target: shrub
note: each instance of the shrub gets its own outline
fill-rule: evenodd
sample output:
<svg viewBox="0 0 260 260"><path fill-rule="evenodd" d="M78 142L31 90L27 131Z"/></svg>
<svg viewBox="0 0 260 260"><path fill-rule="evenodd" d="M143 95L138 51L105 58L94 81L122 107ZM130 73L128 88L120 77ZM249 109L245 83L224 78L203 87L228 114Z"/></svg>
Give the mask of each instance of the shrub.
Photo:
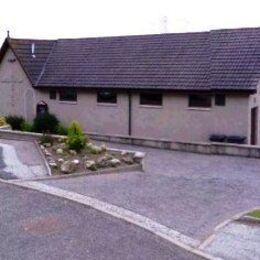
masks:
<svg viewBox="0 0 260 260"><path fill-rule="evenodd" d="M57 132L57 128L59 124L59 121L55 115L49 113L45 113L36 116L33 123L33 131L41 133L55 133Z"/></svg>
<svg viewBox="0 0 260 260"><path fill-rule="evenodd" d="M43 144L50 143L52 146L54 142L54 139L51 135L47 134L43 134L40 138L40 143Z"/></svg>
<svg viewBox="0 0 260 260"><path fill-rule="evenodd" d="M6 122L11 126L13 130L22 130L22 125L24 122L25 121L23 117L22 116L18 116L10 115L6 117Z"/></svg>
<svg viewBox="0 0 260 260"><path fill-rule="evenodd" d="M84 148L88 140L83 131L80 125L77 121L72 121L68 129L68 135L67 144L69 148L74 150L79 151Z"/></svg>
<svg viewBox="0 0 260 260"><path fill-rule="evenodd" d="M33 125L31 123L24 121L21 125L21 130L27 132L32 132L33 128Z"/></svg>
<svg viewBox="0 0 260 260"><path fill-rule="evenodd" d="M6 121L4 117L0 116L0 127L6 125Z"/></svg>
<svg viewBox="0 0 260 260"><path fill-rule="evenodd" d="M68 133L68 129L64 126L60 124L59 124L57 128L57 134L62 135L67 135Z"/></svg>

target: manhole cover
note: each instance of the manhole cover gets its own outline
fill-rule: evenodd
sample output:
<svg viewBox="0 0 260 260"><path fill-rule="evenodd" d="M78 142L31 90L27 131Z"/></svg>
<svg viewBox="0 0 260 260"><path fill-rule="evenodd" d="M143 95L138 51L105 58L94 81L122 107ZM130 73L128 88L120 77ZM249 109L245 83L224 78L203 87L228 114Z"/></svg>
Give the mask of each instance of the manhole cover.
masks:
<svg viewBox="0 0 260 260"><path fill-rule="evenodd" d="M44 216L32 218L26 221L23 225L23 227L24 231L33 235L45 235L49 234L58 233L65 229L65 225L60 216L48 215L49 216Z"/></svg>

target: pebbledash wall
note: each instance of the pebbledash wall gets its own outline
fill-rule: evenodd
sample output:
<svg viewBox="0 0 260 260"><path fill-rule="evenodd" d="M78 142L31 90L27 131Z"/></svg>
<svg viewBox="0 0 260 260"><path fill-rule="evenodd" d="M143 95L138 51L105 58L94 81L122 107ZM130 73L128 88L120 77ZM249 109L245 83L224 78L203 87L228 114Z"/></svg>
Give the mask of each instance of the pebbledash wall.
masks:
<svg viewBox="0 0 260 260"><path fill-rule="evenodd" d="M9 49L6 53L5 57L0 65L0 115L6 115L10 114L21 115L25 117L29 120L32 120L34 116L35 104L35 92L27 76L22 69L19 63L11 50Z"/></svg>
<svg viewBox="0 0 260 260"><path fill-rule="evenodd" d="M131 124L132 136L161 139L167 139L175 141L207 141L210 134L214 133L219 134L249 136L250 127L249 126L249 95L235 94L226 94L226 106L215 106L212 99L212 108L188 108L188 93L184 94L169 92L163 94L163 107L144 106L139 104L139 95L137 92L132 94ZM102 134L128 135L129 127L129 102L127 92L118 92L117 104L110 105L98 103L95 91L78 90L78 101L75 103L49 99L49 91L34 89L20 65L18 61L12 62L15 57L11 50L8 50L0 66L0 114L6 115L10 114L23 115L27 120L32 120L36 112L36 104L41 101L45 101L48 105L50 111L58 116L61 121L67 124L72 120L78 120L84 128L86 132L96 132Z"/></svg>

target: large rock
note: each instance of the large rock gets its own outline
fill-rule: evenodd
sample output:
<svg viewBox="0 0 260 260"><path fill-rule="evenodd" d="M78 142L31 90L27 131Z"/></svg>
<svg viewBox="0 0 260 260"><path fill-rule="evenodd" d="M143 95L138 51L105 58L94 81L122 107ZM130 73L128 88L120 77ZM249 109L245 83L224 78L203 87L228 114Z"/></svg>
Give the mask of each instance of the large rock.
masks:
<svg viewBox="0 0 260 260"><path fill-rule="evenodd" d="M62 148L58 148L56 151L56 153L61 155L61 154L65 153L64 152Z"/></svg>
<svg viewBox="0 0 260 260"><path fill-rule="evenodd" d="M109 155L105 155L100 157L96 160L97 167L100 168L105 168L110 166L110 162L109 161L114 158Z"/></svg>
<svg viewBox="0 0 260 260"><path fill-rule="evenodd" d="M125 156L128 155L128 152L124 150L121 152L121 156Z"/></svg>
<svg viewBox="0 0 260 260"><path fill-rule="evenodd" d="M57 168L58 166L56 162L54 161L50 161L49 164L49 166L53 168Z"/></svg>
<svg viewBox="0 0 260 260"><path fill-rule="evenodd" d="M46 149L44 150L43 151L46 156L47 157L51 157L53 155Z"/></svg>
<svg viewBox="0 0 260 260"><path fill-rule="evenodd" d="M121 163L122 162L118 159L114 158L110 160L109 161L110 166L115 167L119 166Z"/></svg>
<svg viewBox="0 0 260 260"><path fill-rule="evenodd" d="M97 170L97 166L95 161L91 160L87 160L85 163L85 168L89 170L96 171Z"/></svg>
<svg viewBox="0 0 260 260"><path fill-rule="evenodd" d="M62 163L60 168L61 172L65 173L66 174L67 174L75 172L76 168L76 164L73 163L73 161L66 161Z"/></svg>
<svg viewBox="0 0 260 260"><path fill-rule="evenodd" d="M134 164L134 161L132 157L130 156L126 156L122 158L122 161L127 164L132 165L130 164Z"/></svg>
<svg viewBox="0 0 260 260"><path fill-rule="evenodd" d="M89 142L89 143L86 144L86 148L91 149L94 145L93 144Z"/></svg>
<svg viewBox="0 0 260 260"><path fill-rule="evenodd" d="M100 154L102 152L102 148L98 146L95 145L90 148L90 152L94 154Z"/></svg>
<svg viewBox="0 0 260 260"><path fill-rule="evenodd" d="M75 165L79 165L80 163L81 162L77 159L75 159L72 161Z"/></svg>
<svg viewBox="0 0 260 260"><path fill-rule="evenodd" d="M64 159L63 158L59 158L58 161L59 163L63 163L64 161Z"/></svg>
<svg viewBox="0 0 260 260"><path fill-rule="evenodd" d="M146 155L142 152L135 152L134 156L133 157L134 162L139 163L141 163L145 156Z"/></svg>
<svg viewBox="0 0 260 260"><path fill-rule="evenodd" d="M107 146L104 144L103 143L100 147L103 152L107 151Z"/></svg>

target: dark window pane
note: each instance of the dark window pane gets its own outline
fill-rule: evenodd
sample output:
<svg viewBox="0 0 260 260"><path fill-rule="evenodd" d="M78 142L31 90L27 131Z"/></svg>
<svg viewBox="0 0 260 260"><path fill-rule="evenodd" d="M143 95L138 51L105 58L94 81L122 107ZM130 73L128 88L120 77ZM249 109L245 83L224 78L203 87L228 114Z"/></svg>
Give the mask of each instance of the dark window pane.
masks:
<svg viewBox="0 0 260 260"><path fill-rule="evenodd" d="M77 101L77 94L76 90L72 89L67 89L69 90L61 90L59 94L60 94L60 101L75 101L73 102Z"/></svg>
<svg viewBox="0 0 260 260"><path fill-rule="evenodd" d="M215 97L215 105L218 106L225 106L226 100L226 98L224 94L216 94Z"/></svg>
<svg viewBox="0 0 260 260"><path fill-rule="evenodd" d="M115 92L105 91L99 91L97 94L97 102L100 103L117 103L117 94Z"/></svg>
<svg viewBox="0 0 260 260"><path fill-rule="evenodd" d="M162 106L162 94L160 93L141 93L140 96L140 104L143 105L149 105L158 106Z"/></svg>
<svg viewBox="0 0 260 260"><path fill-rule="evenodd" d="M51 90L49 93L49 97L50 99L54 99L55 101L56 97L56 91L55 90Z"/></svg>
<svg viewBox="0 0 260 260"><path fill-rule="evenodd" d="M189 107L199 107L206 108L211 107L211 96L209 95L190 95L189 98Z"/></svg>

